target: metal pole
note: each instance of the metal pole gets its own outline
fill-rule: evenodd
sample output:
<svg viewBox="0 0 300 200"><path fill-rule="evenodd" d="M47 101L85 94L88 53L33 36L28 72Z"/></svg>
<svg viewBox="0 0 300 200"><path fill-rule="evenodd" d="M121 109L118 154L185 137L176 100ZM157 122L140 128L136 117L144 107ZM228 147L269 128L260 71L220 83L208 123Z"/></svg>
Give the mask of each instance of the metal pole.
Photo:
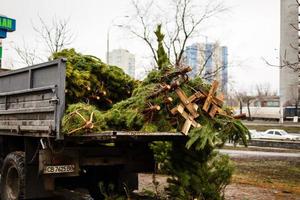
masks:
<svg viewBox="0 0 300 200"><path fill-rule="evenodd" d="M0 70L2 67L2 56L3 50L2 45L2 41L0 38Z"/></svg>
<svg viewBox="0 0 300 200"><path fill-rule="evenodd" d="M109 39L110 35L110 30L112 26L124 27L122 26L124 25L115 25L114 22L115 20L122 17L124 18L128 18L130 16L125 15L127 16L118 16L116 17L111 21L107 30L107 46L106 61L108 65L109 63L109 57L110 51L109 53L110 49L109 50L110 46L110 40L109 42L110 38Z"/></svg>
<svg viewBox="0 0 300 200"><path fill-rule="evenodd" d="M110 26L107 31L107 47L106 60L106 61L109 66L109 50L110 52L109 47L109 37L110 27L112 26Z"/></svg>

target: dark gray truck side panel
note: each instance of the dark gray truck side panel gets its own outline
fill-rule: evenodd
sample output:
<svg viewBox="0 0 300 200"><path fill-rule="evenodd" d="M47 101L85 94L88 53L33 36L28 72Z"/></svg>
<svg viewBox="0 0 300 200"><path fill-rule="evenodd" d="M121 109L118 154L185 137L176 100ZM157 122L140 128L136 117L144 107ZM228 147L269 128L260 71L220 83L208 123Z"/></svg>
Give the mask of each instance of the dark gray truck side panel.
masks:
<svg viewBox="0 0 300 200"><path fill-rule="evenodd" d="M65 110L65 101L66 59L59 59L53 61L12 71L0 73L0 135L15 135L24 136L51 137L55 136L58 139L63 139L60 129L60 122Z"/></svg>

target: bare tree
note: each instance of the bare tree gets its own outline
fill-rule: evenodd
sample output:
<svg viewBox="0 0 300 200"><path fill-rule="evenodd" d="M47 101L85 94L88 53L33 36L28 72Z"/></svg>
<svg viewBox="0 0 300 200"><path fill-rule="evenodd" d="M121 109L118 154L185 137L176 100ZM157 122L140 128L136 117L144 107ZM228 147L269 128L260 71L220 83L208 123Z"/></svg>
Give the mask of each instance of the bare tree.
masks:
<svg viewBox="0 0 300 200"><path fill-rule="evenodd" d="M27 65L32 65L38 62L42 62L46 61L50 58L52 54L61 50L71 44L74 39L73 33L69 27L69 22L68 20L53 18L51 24L47 24L40 16L38 17L40 24L38 25L33 25L33 29L38 35L41 40L39 43L35 44L35 47L27 45L23 38L23 45L16 45L12 47L16 52L22 62ZM47 53L47 56L43 55L42 50L38 48L40 43L45 45Z"/></svg>
<svg viewBox="0 0 300 200"><path fill-rule="evenodd" d="M38 34L46 46L48 51L51 55L65 48L73 42L74 38L74 36L69 27L69 21L65 19L58 19L54 17L51 23L47 24L40 16L39 18L40 26L37 26L33 25L33 28L37 34Z"/></svg>
<svg viewBox="0 0 300 200"><path fill-rule="evenodd" d="M287 49L286 51L285 49L284 54L281 58L281 64L279 65L270 63L269 61L264 58L262 58L268 66L279 68L281 69L282 68L288 68L294 71L295 73L300 72L300 62L298 61L294 62L290 62L287 58ZM294 50L298 52L298 50L293 48L292 50ZM298 59L300 59L299 57Z"/></svg>
<svg viewBox="0 0 300 200"><path fill-rule="evenodd" d="M272 91L270 84L266 84L266 83L264 84L258 84L255 86L256 92L256 94L258 98L263 97L277 96L276 95L276 91Z"/></svg>
<svg viewBox="0 0 300 200"><path fill-rule="evenodd" d="M43 61L43 60L39 55L38 57L37 48L31 48L27 46L23 38L23 46L20 46L12 45L12 48L15 50L21 61L23 63L29 66L32 65L36 64L37 61Z"/></svg>
<svg viewBox="0 0 300 200"><path fill-rule="evenodd" d="M157 62L156 44L152 34L155 26L162 23L162 27L165 29L166 35L164 42L164 46L166 49L171 62L177 67L181 65L183 60L185 49L188 41L200 31L201 25L209 19L226 10L222 3L215 1L208 1L208 3L204 5L198 5L195 0L170 0L169 2L161 1L159 4L153 0L143 4L136 0L133 0L132 3L135 10L135 14L132 19L129 27L129 31L144 41L151 51L154 59ZM168 7L164 8L163 4L168 3Z"/></svg>
<svg viewBox="0 0 300 200"><path fill-rule="evenodd" d="M247 107L248 115L248 119L251 120L252 120L251 112L250 109L250 105L255 98L255 96L250 95L245 92L240 92L236 93L236 96L239 102L240 108L240 114L242 114L243 113L242 108L244 103Z"/></svg>
<svg viewBox="0 0 300 200"><path fill-rule="evenodd" d="M240 114L243 114L243 103L242 99L243 93L239 93L241 92L235 94L236 98L239 103L239 106Z"/></svg>

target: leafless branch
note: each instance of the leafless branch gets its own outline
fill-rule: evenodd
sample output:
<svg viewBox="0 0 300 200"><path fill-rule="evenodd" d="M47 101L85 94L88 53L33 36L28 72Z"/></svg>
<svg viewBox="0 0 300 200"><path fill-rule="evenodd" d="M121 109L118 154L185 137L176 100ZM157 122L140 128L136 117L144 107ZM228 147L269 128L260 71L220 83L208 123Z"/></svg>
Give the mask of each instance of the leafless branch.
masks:
<svg viewBox="0 0 300 200"><path fill-rule="evenodd" d="M36 64L37 62L44 61L38 54L36 48L29 48L25 43L24 38L23 40L23 45L22 47L18 46L14 46L14 44L12 47L16 52L19 57L23 63L29 66L32 65Z"/></svg>
<svg viewBox="0 0 300 200"><path fill-rule="evenodd" d="M200 4L194 0L170 0L168 9L168 13L162 13L162 9L157 9L160 11L157 13L154 12L151 7L155 2L152 0L146 7L146 11L143 10L141 1L133 0L132 4L136 12L136 16L137 21L133 24L140 27L142 31L138 32L136 28L133 28L129 31L139 38L143 40L150 49L153 55L155 61L157 61L156 49L154 44L155 42L151 34L153 30L151 29L158 24L162 24L162 26L166 31L166 36L163 44L167 50L167 52L171 62L175 64L175 66L179 66L183 59L186 46L188 42L199 30L203 22L212 17L226 10L222 3L217 3L213 0L201 7L196 5ZM160 21L153 21L149 20L151 17L151 15L160 16ZM150 22L150 24L145 22ZM160 7L159 5L156 7Z"/></svg>
<svg viewBox="0 0 300 200"><path fill-rule="evenodd" d="M69 22L68 20L53 18L51 24L47 24L39 15L39 18L40 26L32 26L35 31L46 45L48 51L52 56L52 54L61 50L69 45L73 42L74 38L74 36L69 28Z"/></svg>
<svg viewBox="0 0 300 200"><path fill-rule="evenodd" d="M154 60L157 62L158 62L158 60L155 49L152 43L149 35L150 30L148 29L150 28L145 21L145 17L147 16L147 12L148 12L153 3L153 1L152 1L146 6L148 7L146 11L141 8L138 3L138 1L131 0L132 4L134 7L136 12L136 16L142 28L142 32L141 33L137 31L133 28L130 28L130 32L139 38L141 38L147 45L150 49L153 55Z"/></svg>
<svg viewBox="0 0 300 200"><path fill-rule="evenodd" d="M300 64L297 60L297 62L289 62L288 60L284 59L282 59L282 64L280 65L272 64L264 58L262 58L268 66L279 68L281 69L282 68L289 68L293 70L295 72L299 72L300 70Z"/></svg>

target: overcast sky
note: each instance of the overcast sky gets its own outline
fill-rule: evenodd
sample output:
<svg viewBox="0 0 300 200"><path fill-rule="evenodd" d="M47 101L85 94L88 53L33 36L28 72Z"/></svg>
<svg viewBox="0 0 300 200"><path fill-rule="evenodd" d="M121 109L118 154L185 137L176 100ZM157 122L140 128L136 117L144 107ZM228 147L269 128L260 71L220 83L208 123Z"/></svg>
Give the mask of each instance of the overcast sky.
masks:
<svg viewBox="0 0 300 200"><path fill-rule="evenodd" d="M280 0L224 0L225 4L230 10L217 19L213 21L213 25L205 30L202 34L208 36L209 41L218 41L223 45L227 46L229 51L229 76L231 88L235 88L235 90L253 90L256 84L270 84L273 89L277 91L279 86L279 70L273 67L266 65L262 58L267 59L270 63L278 64L279 42L280 10ZM70 27L75 34L75 39L72 46L82 53L95 55L105 61L107 31L113 20L115 24L117 20L122 20L120 16L131 15L130 4L130 0L112 0L108 1L100 0L28 0L24 1L18 0L0 0L0 14L13 18L17 20L17 30L12 33L8 33L8 38L3 41L4 52L3 53L3 66L11 68L25 67L20 62L11 46L25 46L38 49L40 42L32 28L32 24L38 24L38 16L49 22L54 17L68 19ZM147 69L145 62L145 47L141 42L131 39L118 27L112 27L110 37L111 49L120 48L125 48L136 55L137 76L141 76ZM194 39L189 43L198 42L205 42L205 37L199 37ZM45 55L44 50L39 50L41 54Z"/></svg>

